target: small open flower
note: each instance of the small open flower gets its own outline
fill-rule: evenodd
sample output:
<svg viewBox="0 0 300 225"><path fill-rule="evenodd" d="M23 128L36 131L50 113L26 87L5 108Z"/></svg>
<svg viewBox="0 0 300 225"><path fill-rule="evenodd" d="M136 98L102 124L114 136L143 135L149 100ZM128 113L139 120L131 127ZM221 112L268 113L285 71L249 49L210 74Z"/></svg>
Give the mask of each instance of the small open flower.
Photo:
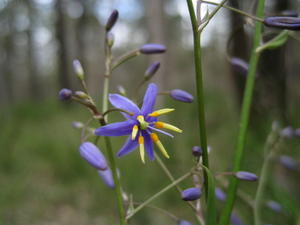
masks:
<svg viewBox="0 0 300 225"><path fill-rule="evenodd" d="M264 19L264 23L266 26L278 28L290 30L300 30L300 18L298 17L288 17L284 16L282 17L267 17Z"/></svg>
<svg viewBox="0 0 300 225"><path fill-rule="evenodd" d="M110 94L109 99L112 105L117 108L130 112L132 115L127 114L123 112L122 113L127 120L126 121L109 124L95 130L95 134L99 136L123 136L130 135L123 147L119 151L117 155L120 157L125 155L131 152L139 146L140 156L143 163L145 162L145 150L152 161L154 158L153 142L165 157L169 159L169 155L159 139L156 131L167 135L173 137L172 135L159 129L164 128L181 133L182 130L170 124L158 121L158 116L174 111L174 109L167 108L154 111L154 106L156 101L157 91L157 86L152 83L148 86L141 109L139 109L137 105L127 98L118 94Z"/></svg>
<svg viewBox="0 0 300 225"><path fill-rule="evenodd" d="M256 174L245 171L240 171L236 173L235 172L235 176L239 179L249 181L256 181L258 178Z"/></svg>
<svg viewBox="0 0 300 225"><path fill-rule="evenodd" d="M104 156L97 146L90 142L85 142L81 144L79 149L80 153L80 154L90 165L99 170L105 170L108 168L106 160Z"/></svg>
<svg viewBox="0 0 300 225"><path fill-rule="evenodd" d="M200 198L202 193L200 188L192 187L194 188L189 188L184 190L181 192L181 196L184 201L192 201L196 200Z"/></svg>

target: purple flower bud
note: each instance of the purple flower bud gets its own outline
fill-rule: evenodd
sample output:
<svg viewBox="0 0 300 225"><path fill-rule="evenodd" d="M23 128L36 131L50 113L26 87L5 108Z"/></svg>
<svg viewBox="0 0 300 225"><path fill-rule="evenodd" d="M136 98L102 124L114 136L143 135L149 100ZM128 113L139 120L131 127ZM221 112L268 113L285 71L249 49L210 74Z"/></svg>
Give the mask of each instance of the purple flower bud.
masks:
<svg viewBox="0 0 300 225"><path fill-rule="evenodd" d="M279 213L282 212L282 206L277 202L271 200L266 203L266 204L269 208L275 212Z"/></svg>
<svg viewBox="0 0 300 225"><path fill-rule="evenodd" d="M180 225L193 225L193 224L185 220L179 220L177 224Z"/></svg>
<svg viewBox="0 0 300 225"><path fill-rule="evenodd" d="M300 128L298 128L294 130L294 134L296 137L300 137Z"/></svg>
<svg viewBox="0 0 300 225"><path fill-rule="evenodd" d="M292 17L298 17L298 12L293 10L285 10L281 12L282 17L283 16Z"/></svg>
<svg viewBox="0 0 300 225"><path fill-rule="evenodd" d="M102 179L105 184L110 188L114 188L115 186L114 181L111 170L110 169L110 168L105 169L107 170L98 170L98 173L99 175Z"/></svg>
<svg viewBox="0 0 300 225"><path fill-rule="evenodd" d="M201 156L203 152L201 147L199 146L193 146L192 149L192 154L196 157L200 157Z"/></svg>
<svg viewBox="0 0 300 225"><path fill-rule="evenodd" d="M282 137L287 138L293 138L294 134L294 130L291 126L287 126L289 127L284 127L286 128L282 129L280 133Z"/></svg>
<svg viewBox="0 0 300 225"><path fill-rule="evenodd" d="M145 75L144 75L146 79L147 80L151 79L154 74L156 73L160 66L160 62L155 62L153 63L149 66L145 72Z"/></svg>
<svg viewBox="0 0 300 225"><path fill-rule="evenodd" d="M236 213L233 212L231 215L231 219L230 219L232 224L235 225L244 225L244 224Z"/></svg>
<svg viewBox="0 0 300 225"><path fill-rule="evenodd" d="M226 195L221 188L216 188L215 191L215 195L217 199L221 201L225 201L226 197Z"/></svg>
<svg viewBox="0 0 300 225"><path fill-rule="evenodd" d="M230 60L230 62L234 70L239 73L245 76L247 76L247 75L249 68L249 64L247 62L240 58L232 57Z"/></svg>
<svg viewBox="0 0 300 225"><path fill-rule="evenodd" d="M72 95L72 91L69 89L64 88L60 90L59 93L59 98L62 100L67 100L71 99Z"/></svg>
<svg viewBox="0 0 300 225"><path fill-rule="evenodd" d="M293 30L300 30L300 18L296 17L267 17L264 19L264 23L266 26L273 27L282 29Z"/></svg>
<svg viewBox="0 0 300 225"><path fill-rule="evenodd" d="M282 157L281 155L279 159L281 164L288 169L293 170L297 170L298 166L298 162L292 158L288 156L284 155Z"/></svg>
<svg viewBox="0 0 300 225"><path fill-rule="evenodd" d="M200 188L192 187L194 188L189 188L184 190L181 192L181 196L184 201L191 201L196 200L200 198L202 193Z"/></svg>
<svg viewBox="0 0 300 225"><path fill-rule="evenodd" d="M240 171L236 173L235 172L235 176L239 179L249 181L256 181L258 178L256 174L245 171Z"/></svg>
<svg viewBox="0 0 300 225"><path fill-rule="evenodd" d="M150 43L151 44L146 44L142 46L139 50L142 54L153 54L164 53L166 51L166 47L165 46L160 44Z"/></svg>
<svg viewBox="0 0 300 225"><path fill-rule="evenodd" d="M79 149L80 153L80 154L90 165L99 170L105 170L108 168L106 160L104 156L97 146L90 142L85 142L81 144Z"/></svg>
<svg viewBox="0 0 300 225"><path fill-rule="evenodd" d="M105 28L107 32L110 31L115 24L118 18L119 14L117 10L113 10L107 21Z"/></svg>
<svg viewBox="0 0 300 225"><path fill-rule="evenodd" d="M179 101L188 103L192 103L194 98L193 97L192 95L187 92L180 89L174 89L170 91L170 96L174 99Z"/></svg>

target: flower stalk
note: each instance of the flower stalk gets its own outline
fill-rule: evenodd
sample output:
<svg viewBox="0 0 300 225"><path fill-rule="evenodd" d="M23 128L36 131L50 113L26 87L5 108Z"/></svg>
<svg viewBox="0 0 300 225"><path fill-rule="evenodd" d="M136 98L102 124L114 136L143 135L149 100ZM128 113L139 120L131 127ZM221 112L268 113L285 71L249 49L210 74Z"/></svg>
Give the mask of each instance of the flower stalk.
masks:
<svg viewBox="0 0 300 225"><path fill-rule="evenodd" d="M243 160L245 144L246 140L246 136L248 128L250 112L255 81L255 77L260 53L256 52L256 48L260 45L262 34L262 22L256 22L255 29L253 46L250 61L245 90L243 99L241 115L240 122L240 126L236 148L235 155L233 172L239 171L242 165L242 160ZM219 225L227 225L229 222L231 213L235 200L238 187L239 180L235 178L231 178L228 192L228 196L223 210L221 216ZM264 17L264 12L265 0L259 0L257 6L256 17L260 18Z"/></svg>
<svg viewBox="0 0 300 225"><path fill-rule="evenodd" d="M204 94L203 87L202 65L201 54L201 42L200 37L201 39L201 33L198 29L198 25L197 18L195 13L193 4L192 0L187 0L187 3L191 21L192 25L193 36L194 46L194 61L195 65L196 85L197 96L198 110L198 120L200 131L200 141L201 147L203 150L203 157L202 155L203 165L208 168L209 168L208 152L207 148L207 144L205 118ZM205 170L203 170L205 183L204 184L206 196L208 191L207 174Z"/></svg>

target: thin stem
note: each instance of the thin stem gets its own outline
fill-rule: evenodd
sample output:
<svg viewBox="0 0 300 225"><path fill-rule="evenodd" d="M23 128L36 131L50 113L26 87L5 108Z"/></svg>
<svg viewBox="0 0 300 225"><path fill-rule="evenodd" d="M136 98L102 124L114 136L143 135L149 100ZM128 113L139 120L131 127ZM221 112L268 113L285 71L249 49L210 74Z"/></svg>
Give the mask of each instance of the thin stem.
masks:
<svg viewBox="0 0 300 225"><path fill-rule="evenodd" d="M236 8L230 6L224 5L222 5L222 7L230 10L234 12L238 13L242 15L250 18L256 21L258 21L263 22L264 20L258 17L252 15ZM217 3L203 0L199 0L202 2L208 4L215 5L217 6L221 4L222 3Z"/></svg>
<svg viewBox="0 0 300 225"><path fill-rule="evenodd" d="M125 212L122 195L122 190L118 175L117 174L117 166L116 166L114 154L112 150L111 142L109 137L104 137L108 157L115 185L115 190L117 201L118 208L119 212L120 222L121 225L127 225ZM107 33L105 36L105 71L104 82L103 93L102 112L106 112L108 108L108 102L109 84L111 73L112 72L111 65L112 57L111 48L108 43L107 37ZM103 119L100 122L102 126L106 124L105 121L104 117L102 116Z"/></svg>
<svg viewBox="0 0 300 225"><path fill-rule="evenodd" d="M197 19L196 17L192 0L187 0L187 3L191 21L192 25L193 34L194 48L194 62L195 66L196 84L197 97L198 109L198 120L200 131L200 141L201 147L203 150L203 157L202 155L203 165L208 168L209 168L208 152L207 147L207 143L205 119L204 93L203 88L202 68L201 51L201 42L200 40L201 34L198 30L198 26ZM208 189L207 178L207 174L205 170L203 170L204 176L204 184L206 196L207 196Z"/></svg>
<svg viewBox="0 0 300 225"><path fill-rule="evenodd" d="M123 112L129 115L129 116L133 116L134 114L133 113L123 109L117 108L111 108L113 109L108 109L107 111L103 113L103 117L108 114L112 112Z"/></svg>
<svg viewBox="0 0 300 225"><path fill-rule="evenodd" d="M124 55L121 56L113 62L112 67L112 71L122 64L131 59L139 55L140 55L140 51L137 49L136 49L132 51L124 54Z"/></svg>
<svg viewBox="0 0 300 225"><path fill-rule="evenodd" d="M184 180L192 175L192 171L190 171L173 182L164 188L163 189L152 196L144 202L141 204L130 213L126 218L127 220L131 218L133 216L139 211L146 206L151 202L164 193L178 184Z"/></svg>
<svg viewBox="0 0 300 225"><path fill-rule="evenodd" d="M159 165L167 176L172 183L173 181L174 183L175 179L167 167L158 155L155 155L156 159L156 161L157 161ZM203 215L197 215L199 214L197 209L191 202L187 201L187 204L197 213L196 217L200 225L204 224L204 222L202 216ZM178 183L176 186L177 191L181 194L182 189L181 188Z"/></svg>
<svg viewBox="0 0 300 225"><path fill-rule="evenodd" d="M210 21L216 14L224 5L227 1L228 0L223 0L222 2L218 4L218 5L210 15L209 13L208 19L201 24L200 25L198 28L198 31L201 32L203 31L206 26L207 26ZM201 0L199 1L202 2Z"/></svg>
<svg viewBox="0 0 300 225"><path fill-rule="evenodd" d="M236 148L235 155L233 172L239 171L242 165L242 160L243 160L245 144L246 140L246 136L248 128L250 111L252 100L253 92L255 81L255 77L257 68L257 64L259 59L260 54L255 51L259 45L261 40L262 32L262 22L256 22L255 29L254 39L250 61L245 90L243 99L241 115L240 122L240 126ZM233 177L230 180L230 182L227 199L223 210L221 216L220 221L220 225L227 225L229 222L232 209L235 201L238 184L239 180ZM265 0L259 0L258 3L256 15L258 17L264 17L264 12Z"/></svg>

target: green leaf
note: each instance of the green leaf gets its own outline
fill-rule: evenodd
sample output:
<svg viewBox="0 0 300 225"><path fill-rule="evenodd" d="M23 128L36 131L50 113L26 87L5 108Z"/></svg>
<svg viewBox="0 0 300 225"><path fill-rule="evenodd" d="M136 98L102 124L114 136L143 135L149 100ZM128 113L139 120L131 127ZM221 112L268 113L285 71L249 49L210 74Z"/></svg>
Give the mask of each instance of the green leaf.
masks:
<svg viewBox="0 0 300 225"><path fill-rule="evenodd" d="M288 38L288 31L286 30L284 30L275 37L269 41L263 44L256 49L257 54L258 53L264 51L262 50L270 49L274 49L279 47L285 44Z"/></svg>
<svg viewBox="0 0 300 225"><path fill-rule="evenodd" d="M216 208L215 189L215 184L214 177L208 168L203 165L201 165L204 170L206 171L208 180L207 182L208 184L207 205L206 214L206 225L215 225L217 224L216 213Z"/></svg>

